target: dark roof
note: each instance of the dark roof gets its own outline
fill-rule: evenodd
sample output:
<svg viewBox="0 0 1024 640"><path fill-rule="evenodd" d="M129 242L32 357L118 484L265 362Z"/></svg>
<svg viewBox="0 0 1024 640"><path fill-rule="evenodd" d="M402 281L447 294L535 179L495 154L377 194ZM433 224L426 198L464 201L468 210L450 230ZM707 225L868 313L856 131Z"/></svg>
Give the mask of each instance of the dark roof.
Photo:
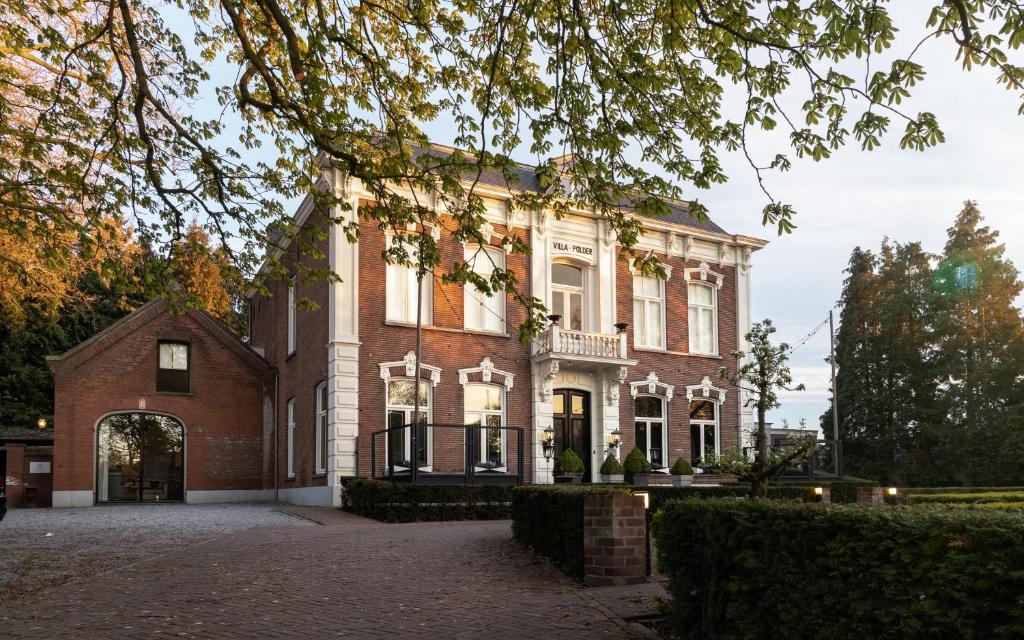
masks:
<svg viewBox="0 0 1024 640"><path fill-rule="evenodd" d="M4 426L0 428L0 443L8 443L8 442L32 444L52 443L53 439L53 427L49 426L44 429L39 429L35 427Z"/></svg>

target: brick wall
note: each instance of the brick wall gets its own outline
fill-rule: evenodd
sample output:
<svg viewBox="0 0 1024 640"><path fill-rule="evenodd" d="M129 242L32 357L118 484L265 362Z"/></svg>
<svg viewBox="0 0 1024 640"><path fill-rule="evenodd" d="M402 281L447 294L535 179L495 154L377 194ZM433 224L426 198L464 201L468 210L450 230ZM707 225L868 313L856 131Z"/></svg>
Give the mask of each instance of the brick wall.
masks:
<svg viewBox="0 0 1024 640"><path fill-rule="evenodd" d="M241 343L230 343L212 319L193 311L178 316L170 313L163 300L149 305L62 359L51 361L55 384L54 453L54 491L95 490L96 426L99 419L110 412L143 410L169 414L184 422L186 443L185 490L252 490L272 487L271 479L262 471L268 453L261 442L263 394L271 392L267 367ZM186 394L157 393L158 341L162 339L187 340L190 344L190 392Z"/></svg>
<svg viewBox="0 0 1024 640"><path fill-rule="evenodd" d="M589 495L584 498L584 583L594 586L608 586L637 584L646 581L646 512L642 496L600 495Z"/></svg>

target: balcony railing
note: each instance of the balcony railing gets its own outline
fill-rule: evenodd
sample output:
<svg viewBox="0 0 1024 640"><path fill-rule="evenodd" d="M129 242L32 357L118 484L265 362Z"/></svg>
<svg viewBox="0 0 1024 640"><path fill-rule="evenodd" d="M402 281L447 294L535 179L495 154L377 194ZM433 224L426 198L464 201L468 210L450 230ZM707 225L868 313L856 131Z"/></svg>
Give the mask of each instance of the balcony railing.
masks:
<svg viewBox="0 0 1024 640"><path fill-rule="evenodd" d="M562 329L555 324L537 338L535 354L551 353L549 354L605 359L627 359L627 343L625 333L613 334L593 333Z"/></svg>
<svg viewBox="0 0 1024 640"><path fill-rule="evenodd" d="M371 433L371 478L423 484L520 484L524 478L524 429L519 427L467 425L461 424L408 424Z"/></svg>

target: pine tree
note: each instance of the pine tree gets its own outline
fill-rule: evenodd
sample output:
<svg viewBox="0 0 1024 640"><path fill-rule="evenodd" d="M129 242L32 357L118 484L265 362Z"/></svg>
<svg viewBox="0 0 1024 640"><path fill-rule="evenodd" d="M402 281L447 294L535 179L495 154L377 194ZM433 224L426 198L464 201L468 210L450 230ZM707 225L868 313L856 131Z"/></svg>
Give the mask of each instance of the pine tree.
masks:
<svg viewBox="0 0 1024 640"><path fill-rule="evenodd" d="M982 225L982 216L975 202L968 201L950 229L942 261L935 272L934 286L937 293L936 324L936 355L942 374L941 394L948 411L946 439L947 458L957 464L949 471L963 482L998 481L1021 477L1024 461L1021 457L1021 391L1024 362L1024 329L1020 310L1013 303L1024 287L1012 263L1004 257L1004 246L998 242L998 232Z"/></svg>

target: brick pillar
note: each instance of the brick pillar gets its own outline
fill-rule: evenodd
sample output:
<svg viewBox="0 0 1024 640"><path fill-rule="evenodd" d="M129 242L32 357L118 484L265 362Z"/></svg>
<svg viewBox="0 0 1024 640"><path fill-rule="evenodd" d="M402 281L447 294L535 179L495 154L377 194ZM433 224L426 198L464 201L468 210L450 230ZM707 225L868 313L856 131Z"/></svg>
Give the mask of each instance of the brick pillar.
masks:
<svg viewBox="0 0 1024 640"><path fill-rule="evenodd" d="M21 506L24 496L25 470L25 444L6 444L6 467L5 490L10 508Z"/></svg>
<svg viewBox="0 0 1024 640"><path fill-rule="evenodd" d="M878 506L884 505L885 501L882 487L876 486L862 486L857 488L857 503Z"/></svg>
<svg viewBox="0 0 1024 640"><path fill-rule="evenodd" d="M628 585L646 582L646 514L642 497L630 495L589 495L584 498L584 582L589 585L598 586Z"/></svg>

